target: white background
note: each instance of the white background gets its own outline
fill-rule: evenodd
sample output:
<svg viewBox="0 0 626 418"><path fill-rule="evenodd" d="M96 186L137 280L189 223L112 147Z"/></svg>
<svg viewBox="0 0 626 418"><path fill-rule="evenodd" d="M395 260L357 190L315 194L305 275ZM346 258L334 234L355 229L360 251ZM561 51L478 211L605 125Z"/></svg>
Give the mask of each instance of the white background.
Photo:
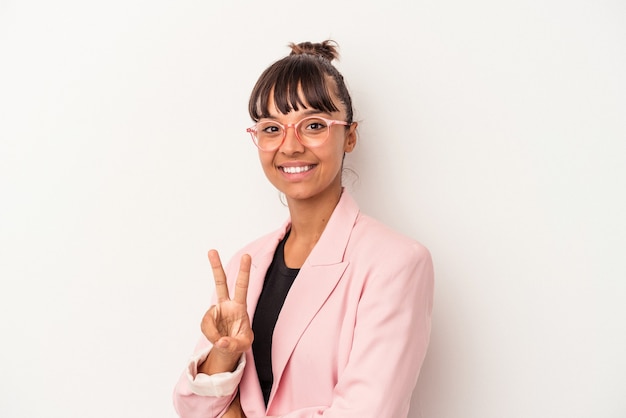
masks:
<svg viewBox="0 0 626 418"><path fill-rule="evenodd" d="M279 226L287 214L276 193L265 180L248 134L247 98L256 79L266 66L288 53L288 41L337 39L343 55L338 65L352 90L361 141L346 163L358 173L346 181L364 211L421 241L433 252L436 270L436 296L431 347L412 402L411 418L616 418L626 416L626 81L626 5L622 0L432 1L280 1L246 2L114 0L108 2L1 0L0 15L0 417L174 417L170 393L199 335L199 323L213 289L205 251L215 246L226 258L248 241Z"/></svg>

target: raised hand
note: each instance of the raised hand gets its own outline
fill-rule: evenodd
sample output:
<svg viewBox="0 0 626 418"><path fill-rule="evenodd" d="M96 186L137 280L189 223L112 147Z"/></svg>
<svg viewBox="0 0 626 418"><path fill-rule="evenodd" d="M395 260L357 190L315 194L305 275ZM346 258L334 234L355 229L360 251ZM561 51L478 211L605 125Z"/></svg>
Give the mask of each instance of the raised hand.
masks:
<svg viewBox="0 0 626 418"><path fill-rule="evenodd" d="M244 254L241 259L239 272L235 284L234 297L231 299L229 294L226 277L217 251L211 250L208 254L215 282L216 290L217 304L210 307L203 317L201 325L202 332L213 345L212 349L206 361L200 366L199 371L208 374L212 374L234 370L241 354L250 348L254 337L247 311L247 305L246 301L251 262L250 255Z"/></svg>

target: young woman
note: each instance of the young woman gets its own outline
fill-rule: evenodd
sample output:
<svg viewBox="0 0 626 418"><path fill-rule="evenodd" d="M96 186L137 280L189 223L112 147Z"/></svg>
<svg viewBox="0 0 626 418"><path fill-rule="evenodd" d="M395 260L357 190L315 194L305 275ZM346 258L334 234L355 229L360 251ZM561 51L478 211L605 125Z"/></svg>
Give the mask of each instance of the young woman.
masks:
<svg viewBox="0 0 626 418"><path fill-rule="evenodd" d="M216 285L215 299L202 321L202 337L193 356L175 388L174 405L180 417L282 417L399 418L407 416L410 400L428 344L433 291L433 268L428 249L361 213L352 197L342 188L341 176L344 156L355 148L357 137L351 101L342 76L331 63L337 56L335 44L327 40L321 44L303 43L291 46L292 54L271 65L260 77L251 95L248 109L255 124L248 129L258 149L260 162L269 181L286 197L290 216L282 227L243 248L224 269L215 249L208 254Z"/></svg>

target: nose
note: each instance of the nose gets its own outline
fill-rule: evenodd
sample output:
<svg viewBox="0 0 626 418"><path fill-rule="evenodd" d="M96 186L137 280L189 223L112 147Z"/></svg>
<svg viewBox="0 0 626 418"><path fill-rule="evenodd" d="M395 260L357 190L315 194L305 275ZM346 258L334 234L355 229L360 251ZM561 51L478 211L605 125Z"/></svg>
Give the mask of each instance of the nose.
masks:
<svg viewBox="0 0 626 418"><path fill-rule="evenodd" d="M296 130L297 128L293 125L286 125L285 128L285 137L280 147L279 151L284 154L289 155L296 154L294 153L304 152L304 146L300 141L297 136Z"/></svg>

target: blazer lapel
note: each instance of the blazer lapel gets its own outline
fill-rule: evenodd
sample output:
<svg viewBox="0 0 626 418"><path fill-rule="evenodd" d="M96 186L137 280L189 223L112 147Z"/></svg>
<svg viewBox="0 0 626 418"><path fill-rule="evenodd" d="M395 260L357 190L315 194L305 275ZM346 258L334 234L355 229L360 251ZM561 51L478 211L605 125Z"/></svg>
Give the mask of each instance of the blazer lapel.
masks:
<svg viewBox="0 0 626 418"><path fill-rule="evenodd" d="M336 286L348 265L343 259L347 244L359 211L357 205L347 192L344 192L321 237L302 267L288 294L277 321L273 336L272 355L272 365L274 377L274 383L270 397L268 408L271 404L283 373L289 359L301 336Z"/></svg>
<svg viewBox="0 0 626 418"><path fill-rule="evenodd" d="M286 223L281 229L272 234L265 240L257 251L251 254L252 262L247 299L247 309L250 320L252 320L263 286L266 273L273 258L274 253L278 243L284 236L289 223ZM246 364L240 385L240 391L243 395L239 398L243 409L247 416L265 416L266 409L256 370L253 353L251 349L245 353L246 357Z"/></svg>

